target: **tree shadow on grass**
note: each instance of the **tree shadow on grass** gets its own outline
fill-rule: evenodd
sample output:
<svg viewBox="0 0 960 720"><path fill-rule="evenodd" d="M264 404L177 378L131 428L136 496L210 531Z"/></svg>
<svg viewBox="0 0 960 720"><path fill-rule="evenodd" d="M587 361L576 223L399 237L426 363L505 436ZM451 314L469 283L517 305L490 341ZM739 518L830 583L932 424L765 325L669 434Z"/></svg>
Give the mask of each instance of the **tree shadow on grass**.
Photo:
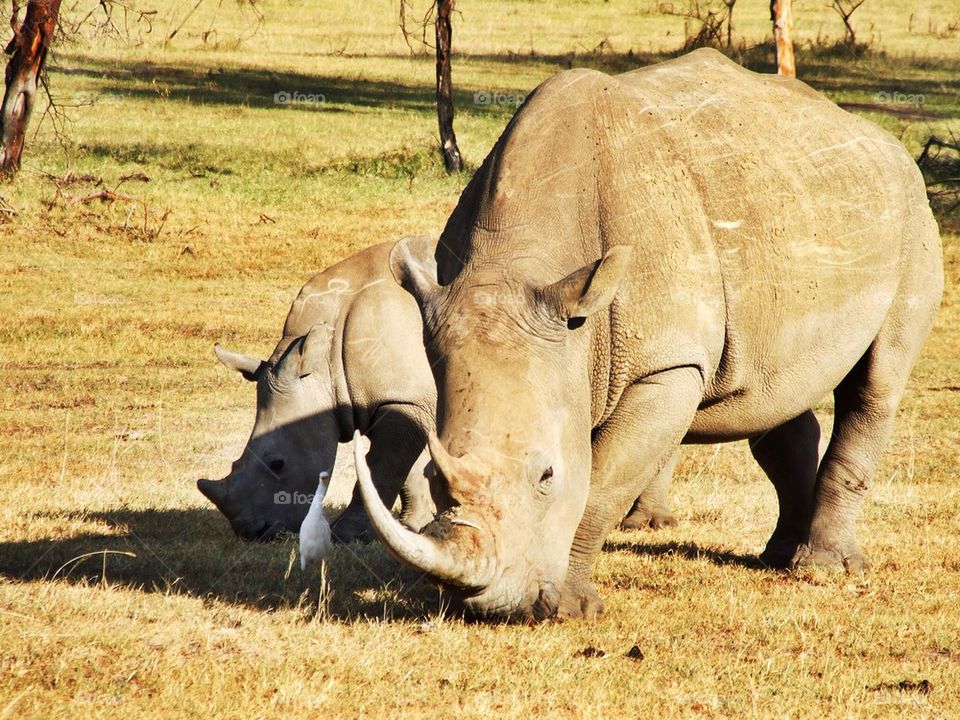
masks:
<svg viewBox="0 0 960 720"><path fill-rule="evenodd" d="M233 535L222 515L213 509L151 509L38 514L45 522L61 520L64 524L80 522L101 526L102 532L86 532L66 537L0 543L0 576L11 582L63 582L86 586L107 585L158 593L180 595L268 611L294 608L307 601L303 593L310 587L313 599L320 581L315 574L302 573L295 552L295 537L264 544L242 542ZM425 619L435 616L440 605L439 592L407 568L399 566L378 543L337 546L328 559L329 617L345 621L376 618Z"/></svg>
<svg viewBox="0 0 960 720"><path fill-rule="evenodd" d="M120 66L92 60L80 55L65 55L53 72L95 79L100 95L154 100L160 98L193 103L267 108L295 112L354 112L386 107L421 112L431 116L435 111L435 94L430 73L419 83L405 84L383 80L278 71L255 67L202 66L144 61L127 62ZM844 56L829 48L810 48L797 50L801 79L827 93L861 96L864 100L881 93L899 92L924 96L924 112L931 117L941 117L934 106L956 104L956 74L960 69L960 62L932 57L887 58L883 53L869 53L859 56ZM628 53L603 52L552 54L529 53L463 54L456 57L462 63L504 64L506 70L518 65L545 66L558 70L585 66L615 75L675 57L680 53ZM475 101L474 91L515 90L525 94L533 87L512 87L510 72L495 74L499 81L488 87L456 86L454 99L458 115L484 116L512 114L513 107ZM769 73L774 70L772 49L765 44L730 52L733 58L753 71ZM875 103L869 110L894 114L903 111L894 103ZM863 105L857 97L853 106ZM389 59L406 57L385 55Z"/></svg>
<svg viewBox="0 0 960 720"><path fill-rule="evenodd" d="M122 66L98 63L81 56L71 56L69 64L54 68L52 72L89 78L96 81L96 87L102 101L124 98L155 100L162 99L209 105L243 106L307 112L341 112L384 107L427 112L435 110L435 95L430 85L407 85L388 81L276 71L252 67L215 67L141 61L125 62Z"/></svg>
<svg viewBox="0 0 960 720"><path fill-rule="evenodd" d="M678 556L693 560L705 559L719 566L732 565L754 570L766 570L770 569L755 555L742 554L727 550L722 550L711 548L704 548L690 542L665 542L661 543L609 541L604 546L604 550L614 552L628 552L648 557Z"/></svg>
<svg viewBox="0 0 960 720"><path fill-rule="evenodd" d="M217 107L241 107L272 110L271 119L296 124L308 113L375 113L385 109L406 111L423 117L410 123L434 132L435 95L429 71L407 84L393 81L270 70L266 68L206 66L138 61L118 65L90 59L80 55L65 55L54 72L88 78L100 102L156 99ZM892 117L901 122L926 122L960 116L956 80L960 62L926 58L888 58L881 53L845 58L828 48L799 50L800 78L854 112ZM583 54L478 54L457 56L462 64L486 64L483 87L457 84L454 95L457 117L492 118L506 123L533 87L518 83L516 67L523 65L545 71L544 75L571 67L587 67L616 75L674 57L677 53L592 52ZM194 177L232 174L230 164L201 138L189 143L159 140L146 143L129 137L81 146L86 154L139 165L154 165L174 171L186 170ZM401 179L423 175L446 176L433 147L398 148L387 143L382 153L374 157L332 156L318 165L305 162L299 150L283 161L302 175L333 173ZM736 60L756 72L772 71L772 50L764 44L731 53ZM275 156L279 149L257 144L262 138L251 138L250 151ZM914 106L897 100L901 98L923 98Z"/></svg>

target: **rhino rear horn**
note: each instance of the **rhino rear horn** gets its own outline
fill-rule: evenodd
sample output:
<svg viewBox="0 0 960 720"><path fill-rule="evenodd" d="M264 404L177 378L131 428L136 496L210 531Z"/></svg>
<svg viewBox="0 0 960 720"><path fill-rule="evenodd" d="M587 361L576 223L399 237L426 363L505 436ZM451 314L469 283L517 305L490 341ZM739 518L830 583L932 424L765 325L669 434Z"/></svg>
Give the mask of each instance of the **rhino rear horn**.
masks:
<svg viewBox="0 0 960 720"><path fill-rule="evenodd" d="M247 381L256 381L268 363L253 357L230 351L223 347L218 342L214 348L215 353L220 362L227 367L240 373Z"/></svg>
<svg viewBox="0 0 960 720"><path fill-rule="evenodd" d="M482 484L482 472L477 472L476 459L470 455L465 455L458 457L447 451L443 444L434 431L429 431L427 438L427 445L430 457L437 472L437 480L455 502L459 503L477 491Z"/></svg>

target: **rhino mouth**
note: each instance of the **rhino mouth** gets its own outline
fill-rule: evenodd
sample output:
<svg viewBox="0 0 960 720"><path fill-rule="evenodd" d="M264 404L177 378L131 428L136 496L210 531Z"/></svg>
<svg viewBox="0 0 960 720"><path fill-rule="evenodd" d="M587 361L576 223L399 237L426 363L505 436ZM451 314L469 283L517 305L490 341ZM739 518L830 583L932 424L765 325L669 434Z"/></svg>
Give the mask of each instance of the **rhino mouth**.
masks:
<svg viewBox="0 0 960 720"><path fill-rule="evenodd" d="M556 584L549 581L532 583L524 593L517 589L501 588L486 591L473 595L454 595L456 603L468 618L480 621L495 619L505 623L534 624L555 618L559 607L560 593Z"/></svg>
<svg viewBox="0 0 960 720"><path fill-rule="evenodd" d="M245 541L256 542L269 542L277 539L281 536L296 531L289 528L281 522L251 518L249 511L242 511L237 514L233 514L234 507L229 498L228 484L226 480L217 480L199 479L197 483L197 488L228 520L232 529L237 537Z"/></svg>
<svg viewBox="0 0 960 720"><path fill-rule="evenodd" d="M252 542L265 543L277 541L281 539L281 537L290 533L289 529L281 523L265 521L253 524L247 523L236 523L231 520L231 527L238 538L247 542Z"/></svg>

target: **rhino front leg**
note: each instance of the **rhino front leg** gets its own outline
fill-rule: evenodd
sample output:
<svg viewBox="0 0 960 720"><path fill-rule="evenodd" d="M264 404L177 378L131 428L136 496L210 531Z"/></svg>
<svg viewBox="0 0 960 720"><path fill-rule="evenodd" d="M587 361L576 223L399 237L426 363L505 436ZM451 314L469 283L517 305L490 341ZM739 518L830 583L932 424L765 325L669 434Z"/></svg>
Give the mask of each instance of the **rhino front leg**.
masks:
<svg viewBox="0 0 960 720"><path fill-rule="evenodd" d="M819 422L813 412L809 410L799 416L763 434L750 439L749 444L752 454L773 484L778 495L779 513L777 525L760 558L767 566L780 568L787 567L802 542L806 539L811 522L817 473L820 430Z"/></svg>
<svg viewBox="0 0 960 720"><path fill-rule="evenodd" d="M376 413L366 434L370 441L370 448L367 458L373 480L386 507L392 508L404 484L425 448L425 434L417 417L408 411L409 405L397 406L382 406ZM358 486L355 485L350 504L331 526L334 542L368 541L373 539L372 530L363 505Z"/></svg>
<svg viewBox="0 0 960 720"><path fill-rule="evenodd" d="M672 478L680 457L679 446L666 464L634 503L630 511L620 524L621 529L626 531L642 529L658 529L677 525L677 521L670 509L669 496L669 489Z"/></svg>
<svg viewBox="0 0 960 720"><path fill-rule="evenodd" d="M603 611L603 603L589 579L593 564L606 538L633 502L667 464L675 453L692 420L703 394L702 377L695 368L683 367L658 373L627 388L613 414L594 434L591 480L587 504L572 546L567 574L559 603L558 616L565 619L584 617L593 619Z"/></svg>

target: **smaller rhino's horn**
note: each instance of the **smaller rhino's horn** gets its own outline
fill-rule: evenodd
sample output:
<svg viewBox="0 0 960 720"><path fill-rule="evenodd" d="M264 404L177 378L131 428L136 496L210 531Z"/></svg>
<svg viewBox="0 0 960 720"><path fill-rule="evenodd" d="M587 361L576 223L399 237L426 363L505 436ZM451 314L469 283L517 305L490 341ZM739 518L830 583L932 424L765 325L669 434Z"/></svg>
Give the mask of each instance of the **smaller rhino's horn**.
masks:
<svg viewBox="0 0 960 720"><path fill-rule="evenodd" d="M226 487L224 481L218 481L206 479L199 479L197 482L197 489L218 508L221 508L226 496Z"/></svg>

